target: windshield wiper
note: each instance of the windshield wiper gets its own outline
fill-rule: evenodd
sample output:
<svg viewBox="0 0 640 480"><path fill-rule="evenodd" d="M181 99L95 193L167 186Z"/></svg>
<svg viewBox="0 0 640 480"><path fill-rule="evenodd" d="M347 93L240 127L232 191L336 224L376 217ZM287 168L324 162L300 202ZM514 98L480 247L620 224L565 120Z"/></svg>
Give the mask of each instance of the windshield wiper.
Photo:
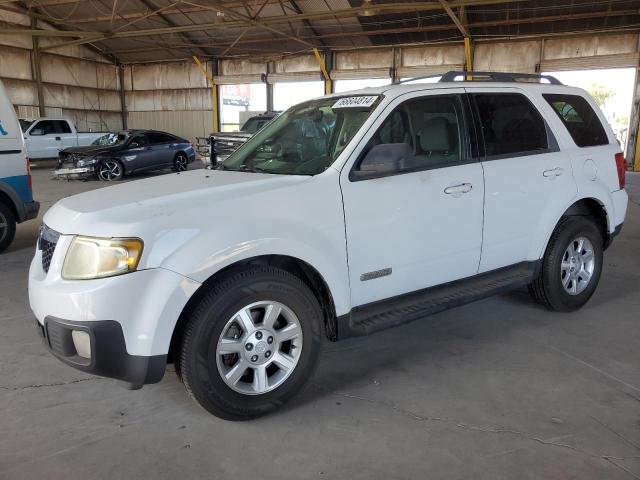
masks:
<svg viewBox="0 0 640 480"><path fill-rule="evenodd" d="M219 168L220 170L233 171L237 171L255 173L273 173L259 167L254 167L256 166L250 167L245 164L243 164L236 168L232 168L228 167L223 164L220 164Z"/></svg>

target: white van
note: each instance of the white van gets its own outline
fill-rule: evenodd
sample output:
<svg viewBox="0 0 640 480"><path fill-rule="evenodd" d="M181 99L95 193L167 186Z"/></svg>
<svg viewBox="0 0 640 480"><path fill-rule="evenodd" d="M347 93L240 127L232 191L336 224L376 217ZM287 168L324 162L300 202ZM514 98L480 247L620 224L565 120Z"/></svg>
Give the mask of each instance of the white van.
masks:
<svg viewBox="0 0 640 480"><path fill-rule="evenodd" d="M32 191L32 184L29 163L19 122L2 82L0 80L0 254L12 243L16 229L16 224L37 217L39 209L39 203L33 200Z"/></svg>

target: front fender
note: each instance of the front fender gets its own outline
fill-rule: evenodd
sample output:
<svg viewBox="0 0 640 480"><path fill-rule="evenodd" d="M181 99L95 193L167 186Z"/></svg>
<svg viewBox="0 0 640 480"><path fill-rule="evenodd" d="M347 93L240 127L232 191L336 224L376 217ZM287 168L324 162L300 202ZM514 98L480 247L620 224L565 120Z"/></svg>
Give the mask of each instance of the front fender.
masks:
<svg viewBox="0 0 640 480"><path fill-rule="evenodd" d="M203 283L224 268L251 258L270 255L278 255L291 257L305 262L315 268L325 281L333 297L337 315L346 314L350 309L350 302L346 256L345 252L325 247L322 251L299 240L272 237L238 242L231 246L216 251L196 262L192 262L191 266L182 274L196 282ZM178 271L186 268L178 266L179 259L174 257L164 263L163 267L171 270ZM202 251L202 241L196 240L184 246L189 251Z"/></svg>

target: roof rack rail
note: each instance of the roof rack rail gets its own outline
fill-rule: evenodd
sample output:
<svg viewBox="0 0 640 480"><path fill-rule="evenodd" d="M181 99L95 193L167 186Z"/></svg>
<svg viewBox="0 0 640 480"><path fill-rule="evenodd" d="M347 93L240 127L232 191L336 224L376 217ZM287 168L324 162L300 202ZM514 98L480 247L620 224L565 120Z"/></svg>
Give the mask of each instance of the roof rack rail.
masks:
<svg viewBox="0 0 640 480"><path fill-rule="evenodd" d="M484 81L507 82L514 82L532 80L547 80L550 84L559 85L563 84L556 78L550 75L526 73L499 72L473 71L450 71L445 73L441 77L440 82L454 82L459 77L463 77L463 81Z"/></svg>
<svg viewBox="0 0 640 480"><path fill-rule="evenodd" d="M550 84L557 85L563 85L558 79L550 75L523 73L491 72L481 71L450 71L440 74L434 74L409 78L396 82L396 84L402 84L422 80L434 78L440 78L439 82L455 82L458 77L462 77L463 81L484 81L507 82L514 82L532 80L540 81L541 80L547 80Z"/></svg>
<svg viewBox="0 0 640 480"><path fill-rule="evenodd" d="M427 79L434 78L440 78L445 74L430 74L432 75L416 76L418 77L407 78L403 80L399 80L393 84L402 84L414 81Z"/></svg>

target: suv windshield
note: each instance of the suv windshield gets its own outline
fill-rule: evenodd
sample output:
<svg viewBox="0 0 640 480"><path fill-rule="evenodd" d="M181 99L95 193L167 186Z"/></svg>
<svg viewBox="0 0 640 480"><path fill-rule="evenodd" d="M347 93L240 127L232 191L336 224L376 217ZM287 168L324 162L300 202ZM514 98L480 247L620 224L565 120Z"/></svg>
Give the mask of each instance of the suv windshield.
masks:
<svg viewBox="0 0 640 480"><path fill-rule="evenodd" d="M353 96L324 98L296 105L280 115L221 164L220 169L259 172L277 174L306 175L316 175L326 170L346 147L378 103L380 96Z"/></svg>

